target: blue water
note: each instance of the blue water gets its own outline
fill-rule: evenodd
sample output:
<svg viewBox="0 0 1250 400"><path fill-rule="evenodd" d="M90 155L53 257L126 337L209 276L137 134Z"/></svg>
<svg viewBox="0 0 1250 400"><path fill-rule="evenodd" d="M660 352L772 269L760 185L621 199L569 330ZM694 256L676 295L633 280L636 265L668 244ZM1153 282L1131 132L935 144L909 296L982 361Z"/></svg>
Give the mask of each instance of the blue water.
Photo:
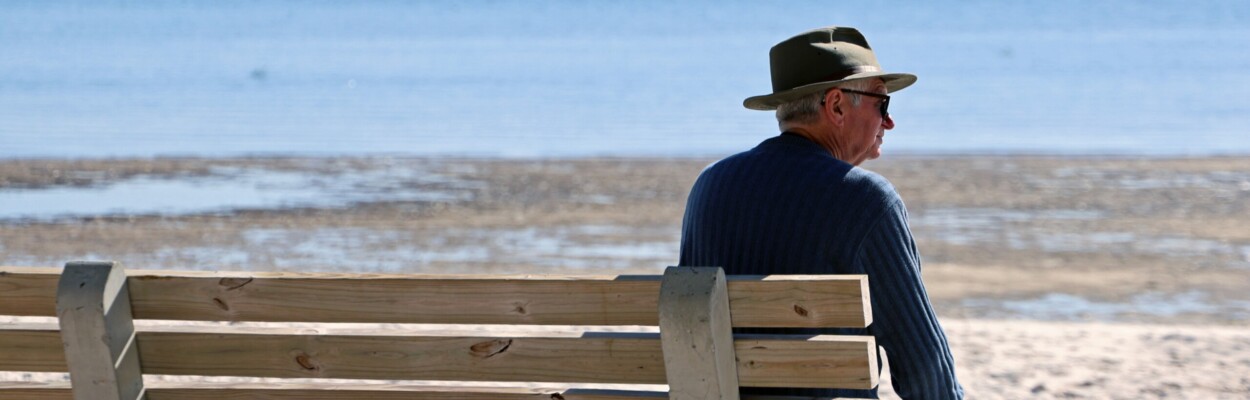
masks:
<svg viewBox="0 0 1250 400"><path fill-rule="evenodd" d="M507 156L648 155L719 155L745 148L776 132L771 114L742 109L742 98L769 92L767 50L771 45L804 29L837 23L862 28L886 69L916 73L921 81L896 96L890 106L899 126L885 137L885 152L960 153L995 152L1176 155L1250 153L1250 1L1089 1L997 2L940 0L909 2L587 2L128 2L94 1L0 2L0 158L105 156L382 153Z"/></svg>

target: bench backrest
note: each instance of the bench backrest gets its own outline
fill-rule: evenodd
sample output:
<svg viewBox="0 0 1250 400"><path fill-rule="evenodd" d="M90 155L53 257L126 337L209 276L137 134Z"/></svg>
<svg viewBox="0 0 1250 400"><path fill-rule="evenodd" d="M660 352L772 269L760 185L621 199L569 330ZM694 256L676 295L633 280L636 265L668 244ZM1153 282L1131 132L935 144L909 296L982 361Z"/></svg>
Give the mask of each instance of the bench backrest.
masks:
<svg viewBox="0 0 1250 400"><path fill-rule="evenodd" d="M145 391L147 399L270 398L476 398L631 399L652 397L693 398L736 398L737 386L871 388L878 384L875 342L867 336L797 335L731 335L729 327L864 327L871 323L866 276L724 276L719 268L670 268L663 276L437 275L392 275L254 272L249 273L124 271L116 263L70 263L64 270L0 267L0 316L57 316L59 324L0 323L0 371L70 372L74 398L132 398ZM319 384L306 380L257 384L143 383L143 374L170 375L406 381L441 381L399 384ZM34 393L43 398L72 398L66 385L0 384L0 400ZM670 385L671 393L648 391L567 390L568 385L581 383ZM154 323L145 320L211 321L231 323L192 326ZM80 395L86 392L117 392L99 397ZM528 383L510 388L497 382Z"/></svg>

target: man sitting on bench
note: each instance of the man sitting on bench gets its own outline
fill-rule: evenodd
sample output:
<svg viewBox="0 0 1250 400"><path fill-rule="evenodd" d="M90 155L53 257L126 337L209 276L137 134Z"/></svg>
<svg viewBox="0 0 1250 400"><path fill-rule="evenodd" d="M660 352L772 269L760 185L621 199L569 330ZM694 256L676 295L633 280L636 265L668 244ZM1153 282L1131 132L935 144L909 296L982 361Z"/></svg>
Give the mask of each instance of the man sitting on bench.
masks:
<svg viewBox="0 0 1250 400"><path fill-rule="evenodd" d="M871 335L888 352L895 391L903 398L959 399L963 397L945 336L932 309L920 276L920 262L907 222L905 205L887 179L856 166L880 156L883 134L895 125L888 113L890 94L913 84L915 75L883 72L865 38L855 28L829 27L803 33L773 47L770 52L773 93L746 99L743 105L754 110L775 110L782 134L762 142L755 148L717 162L702 173L690 192L683 224L680 266L722 266L728 274L868 274L875 323L860 332L842 330L836 333ZM876 398L876 390L751 389L742 393Z"/></svg>

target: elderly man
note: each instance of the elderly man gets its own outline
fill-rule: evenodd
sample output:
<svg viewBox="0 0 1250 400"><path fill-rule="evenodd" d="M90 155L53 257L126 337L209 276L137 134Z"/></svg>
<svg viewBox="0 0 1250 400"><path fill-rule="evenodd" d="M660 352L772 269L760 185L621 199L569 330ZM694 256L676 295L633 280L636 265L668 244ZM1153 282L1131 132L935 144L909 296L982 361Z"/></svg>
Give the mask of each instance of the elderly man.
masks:
<svg viewBox="0 0 1250 400"><path fill-rule="evenodd" d="M880 156L884 133L895 126L888 112L890 94L913 84L915 75L883 72L865 38L855 28L829 27L800 34L773 47L770 52L773 93L746 99L743 105L752 110L775 110L781 133L754 148L719 161L703 171L691 190L683 223L680 264L687 266L721 266L730 274L866 274L869 280L874 322L868 329L836 331L845 334L873 335L889 357L894 389L902 398L954 399L963 397L945 336L933 311L921 279L920 262L909 228L904 204L889 181L857 165ZM743 393L876 398L876 391L747 388Z"/></svg>

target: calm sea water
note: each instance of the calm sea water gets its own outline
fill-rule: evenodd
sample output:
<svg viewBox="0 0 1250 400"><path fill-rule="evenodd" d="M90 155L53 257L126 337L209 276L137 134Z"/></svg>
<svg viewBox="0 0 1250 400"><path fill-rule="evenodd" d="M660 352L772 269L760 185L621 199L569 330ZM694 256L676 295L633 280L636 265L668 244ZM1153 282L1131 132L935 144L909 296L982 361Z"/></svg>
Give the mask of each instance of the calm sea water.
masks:
<svg viewBox="0 0 1250 400"><path fill-rule="evenodd" d="M943 153L993 152L1150 154L1155 155L1250 154L1250 7L1248 1L1094 1L996 2L939 0L908 2L594 2L214 2L0 1L0 158L41 156L70 157L178 155L403 153L508 156L649 155L719 155L746 148L777 132L770 114L742 109L742 98L769 92L767 49L775 43L805 29L832 24L857 26L867 34L885 68L919 74L919 84L898 94L890 105L899 127L886 136L885 151Z"/></svg>

